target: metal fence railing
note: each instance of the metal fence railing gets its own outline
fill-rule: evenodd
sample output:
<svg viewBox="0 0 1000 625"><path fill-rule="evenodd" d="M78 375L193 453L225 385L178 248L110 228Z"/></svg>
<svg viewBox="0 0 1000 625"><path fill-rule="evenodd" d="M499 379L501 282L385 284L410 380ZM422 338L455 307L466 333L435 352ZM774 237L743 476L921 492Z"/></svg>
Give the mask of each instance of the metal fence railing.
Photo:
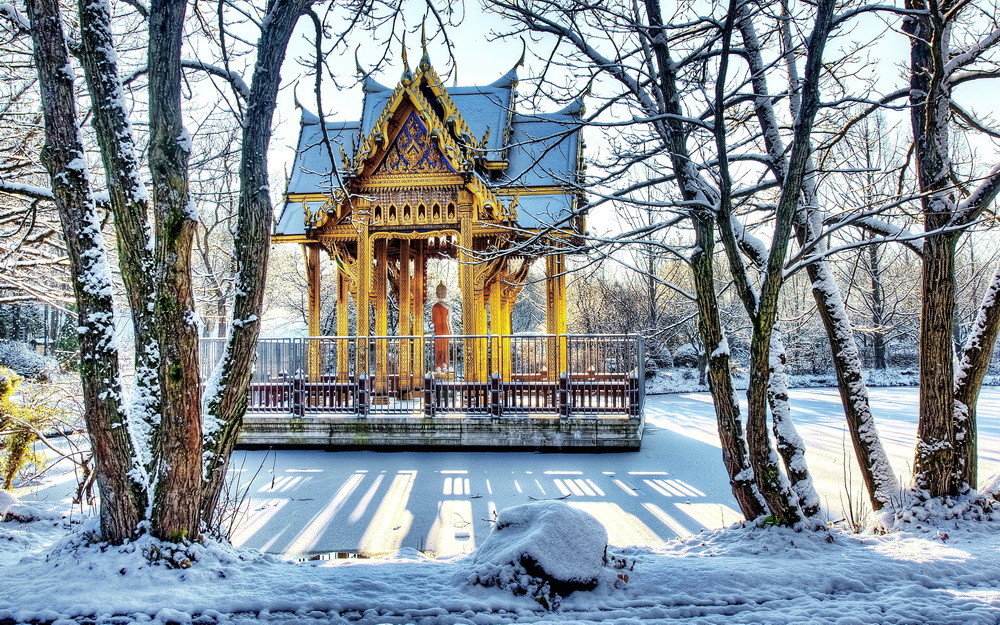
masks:
<svg viewBox="0 0 1000 625"><path fill-rule="evenodd" d="M312 414L440 416L445 415L517 416L532 415L640 417L644 399L644 344L638 335L545 335L477 336L451 335L447 336L318 337L266 339L259 340L249 399L249 412L275 412L301 416ZM223 356L225 339L201 339L201 365L205 380Z"/></svg>

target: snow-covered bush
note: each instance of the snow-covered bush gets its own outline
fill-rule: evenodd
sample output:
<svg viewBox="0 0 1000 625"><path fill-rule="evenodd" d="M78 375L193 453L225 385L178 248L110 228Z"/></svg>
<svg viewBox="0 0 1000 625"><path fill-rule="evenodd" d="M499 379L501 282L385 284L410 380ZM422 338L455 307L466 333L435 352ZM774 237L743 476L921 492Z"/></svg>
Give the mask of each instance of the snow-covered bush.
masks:
<svg viewBox="0 0 1000 625"><path fill-rule="evenodd" d="M902 345L893 344L889 352L889 367L902 370L911 369L915 370L918 365L918 354L916 344Z"/></svg>
<svg viewBox="0 0 1000 625"><path fill-rule="evenodd" d="M674 366L688 368L696 368L699 366L700 356L699 350L691 344L685 344L674 350L673 358Z"/></svg>
<svg viewBox="0 0 1000 625"><path fill-rule="evenodd" d="M663 343L650 343L647 348L646 358L647 362L647 369L650 368L650 361L656 370L674 368L674 358L667 346Z"/></svg>
<svg viewBox="0 0 1000 625"><path fill-rule="evenodd" d="M58 518L59 515L51 512L42 510L36 507L21 503L20 500L7 490L0 489L0 521L14 521L25 523L46 519Z"/></svg>
<svg viewBox="0 0 1000 625"><path fill-rule="evenodd" d="M56 370L57 366L55 360L38 353L25 343L17 341L0 341L0 367L6 367L29 379L45 379Z"/></svg>
<svg viewBox="0 0 1000 625"><path fill-rule="evenodd" d="M575 509L560 501L540 501L509 508L500 512L493 529L476 553L472 583L504 589L518 595L529 595L546 608L555 608L563 597L575 591L593 589L597 584L606 563L607 533L602 524L588 513Z"/></svg>
<svg viewBox="0 0 1000 625"><path fill-rule="evenodd" d="M12 487L18 474L26 465L33 464L37 467L44 464L44 457L32 451L32 447L37 438L37 432L46 428L61 414L58 410L49 406L30 402L26 405L12 401L11 397L23 379L11 369L0 367L0 488L8 489Z"/></svg>

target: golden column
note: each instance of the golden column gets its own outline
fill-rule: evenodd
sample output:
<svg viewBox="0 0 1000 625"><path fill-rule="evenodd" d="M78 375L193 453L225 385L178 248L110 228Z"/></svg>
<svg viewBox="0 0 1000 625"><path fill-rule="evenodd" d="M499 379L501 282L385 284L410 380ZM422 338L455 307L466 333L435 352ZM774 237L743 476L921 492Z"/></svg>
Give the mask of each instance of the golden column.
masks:
<svg viewBox="0 0 1000 625"><path fill-rule="evenodd" d="M411 362L413 351L412 340L408 338L401 338L410 336L412 332L412 303L411 272L411 243L409 239L399 239L398 305L398 329L397 334L400 338L398 349L400 389L407 397L413 386L413 367Z"/></svg>
<svg viewBox="0 0 1000 625"><path fill-rule="evenodd" d="M412 251L414 268L411 283L411 334L415 336L413 348L413 372L418 387L423 379L425 358L424 331L425 320L424 313L426 298L426 261L426 240L415 240L413 244Z"/></svg>
<svg viewBox="0 0 1000 625"><path fill-rule="evenodd" d="M373 256L372 243L369 237L367 220L365 215L359 215L357 226L358 234L357 243L356 282L355 280L356 328L355 372L358 376L370 373L369 360L370 310L372 283L372 276Z"/></svg>
<svg viewBox="0 0 1000 625"><path fill-rule="evenodd" d="M473 230L475 222L475 213L471 195L463 191L459 207L460 231L458 255L460 287L462 291L462 326L464 335L478 337L486 334L486 309L482 283L478 280L477 261L474 255L474 241ZM487 379L487 338L466 338L464 348L465 379L474 382L479 382Z"/></svg>
<svg viewBox="0 0 1000 625"><path fill-rule="evenodd" d="M373 288L373 302L375 314L375 321L374 336L379 337L386 337L388 333L388 296L387 292L388 278L388 241L385 237L374 240L374 252L375 258ZM389 372L388 368L387 343L386 338L377 338L375 344L375 389L377 394L384 397L388 388L387 384Z"/></svg>
<svg viewBox="0 0 1000 625"><path fill-rule="evenodd" d="M504 283L508 276L507 269L507 260L502 261L503 269L499 271L490 282L487 289L490 313L490 334L494 336L494 364L493 369L490 373L498 372L503 380L509 381L511 376L511 341L509 337L512 332L511 316L512 304L508 297L508 291Z"/></svg>
<svg viewBox="0 0 1000 625"><path fill-rule="evenodd" d="M350 280L344 269L338 267L337 278L337 304L336 310L337 332L338 339L336 347L338 380L347 381L349 373L349 341L347 337L350 337L348 299L350 291Z"/></svg>
<svg viewBox="0 0 1000 625"><path fill-rule="evenodd" d="M546 257L546 319L547 333L556 336L551 340L548 355L549 378L553 380L557 379L560 372L567 370L567 338L565 254L555 254Z"/></svg>
<svg viewBox="0 0 1000 625"><path fill-rule="evenodd" d="M321 332L320 316L321 312L321 270L320 257L321 247L319 243L308 243L302 245L305 258L307 283L307 337L315 337L320 336ZM306 370L307 377L311 380L318 380L322 367L319 341L307 339Z"/></svg>

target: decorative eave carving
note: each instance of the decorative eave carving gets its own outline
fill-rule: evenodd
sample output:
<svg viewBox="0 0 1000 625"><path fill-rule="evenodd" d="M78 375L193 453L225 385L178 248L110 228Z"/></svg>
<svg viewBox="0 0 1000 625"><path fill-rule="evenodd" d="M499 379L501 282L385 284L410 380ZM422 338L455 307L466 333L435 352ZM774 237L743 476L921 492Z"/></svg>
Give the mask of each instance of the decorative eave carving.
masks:
<svg viewBox="0 0 1000 625"><path fill-rule="evenodd" d="M487 221L504 221L515 218L515 214L511 212L513 208L513 203L509 207L504 205L495 193L487 187L485 183L474 173L469 175L466 183L470 191L481 200L483 208L485 214L479 215L480 220Z"/></svg>

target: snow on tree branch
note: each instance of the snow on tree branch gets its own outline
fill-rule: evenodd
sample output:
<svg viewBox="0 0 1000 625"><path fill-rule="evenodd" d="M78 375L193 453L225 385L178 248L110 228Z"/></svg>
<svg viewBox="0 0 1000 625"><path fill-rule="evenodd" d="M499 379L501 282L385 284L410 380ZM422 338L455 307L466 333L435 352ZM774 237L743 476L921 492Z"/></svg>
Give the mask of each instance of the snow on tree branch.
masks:
<svg viewBox="0 0 1000 625"><path fill-rule="evenodd" d="M0 3L0 17L11 26L12 26L16 33L21 35L25 35L29 33L30 25L26 17L18 11L16 7L11 4L5 3Z"/></svg>
<svg viewBox="0 0 1000 625"><path fill-rule="evenodd" d="M247 100L250 96L250 89L246 82L237 72L228 70L205 62L194 60L181 60L181 66L185 68L199 70L227 81L232 85L243 100ZM138 69L122 81L124 86L131 83L141 76L147 74L149 70L148 66Z"/></svg>
<svg viewBox="0 0 1000 625"><path fill-rule="evenodd" d="M987 34L987 35L965 50L957 53L952 58L945 66L945 74L950 75L955 71L972 63L978 59L991 48L1000 42L1000 27Z"/></svg>
<svg viewBox="0 0 1000 625"><path fill-rule="evenodd" d="M52 200L53 196L51 189L48 188L7 181L0 179L0 193L30 198L35 199Z"/></svg>

